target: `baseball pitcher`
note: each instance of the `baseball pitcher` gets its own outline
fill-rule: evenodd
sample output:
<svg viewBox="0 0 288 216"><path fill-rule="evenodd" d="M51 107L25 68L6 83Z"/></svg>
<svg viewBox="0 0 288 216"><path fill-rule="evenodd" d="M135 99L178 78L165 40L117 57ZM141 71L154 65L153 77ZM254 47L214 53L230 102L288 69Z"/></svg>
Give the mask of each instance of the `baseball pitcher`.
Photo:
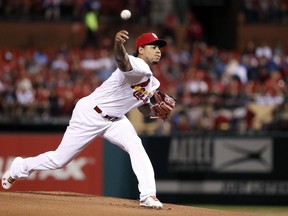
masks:
<svg viewBox="0 0 288 216"><path fill-rule="evenodd" d="M2 187L6 189L10 189L17 179L27 178L33 171L39 171L60 169L66 165L76 156L94 139L100 135L112 143L118 146L129 154L131 160L132 168L138 180L138 186L140 193L140 206L154 208L158 209L164 206L156 197L156 188L153 167L140 139L131 123L125 115L133 108L137 108L146 116L153 118L160 118L165 120L175 106L175 102L173 98L158 90L160 83L153 75L151 70L151 66L158 63L161 57L161 53L160 49L166 45L166 41L158 38L155 33L146 33L140 36L136 41L136 53L130 56L126 51L124 45L129 38L127 31L122 30L116 33L114 45L114 54L118 67L106 81L93 92L89 95L79 100L74 109L70 120L61 142L56 150L43 153L35 157L21 158L23 157L16 157L9 168L2 177ZM150 100L155 94L156 103L152 104Z"/></svg>

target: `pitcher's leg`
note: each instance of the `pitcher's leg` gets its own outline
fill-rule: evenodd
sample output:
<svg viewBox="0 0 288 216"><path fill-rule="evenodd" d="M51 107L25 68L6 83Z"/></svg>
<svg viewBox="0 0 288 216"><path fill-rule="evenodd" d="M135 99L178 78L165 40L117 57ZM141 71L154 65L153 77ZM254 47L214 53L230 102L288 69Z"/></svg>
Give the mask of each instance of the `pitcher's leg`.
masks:
<svg viewBox="0 0 288 216"><path fill-rule="evenodd" d="M48 154L53 154L53 152L51 151L39 155L35 157L31 157L23 159L24 158L18 157L14 159L10 168L10 174L13 179L26 178L34 171L37 170L52 170L57 169L56 165L48 156Z"/></svg>
<svg viewBox="0 0 288 216"><path fill-rule="evenodd" d="M10 170L11 177L15 179L22 178L27 178L32 172L37 171L53 170L62 168L66 165L94 138L94 136L84 137L72 130L68 127L58 148L54 151L50 151L40 154L35 157L29 157L18 161L16 166L12 163Z"/></svg>
<svg viewBox="0 0 288 216"><path fill-rule="evenodd" d="M65 132L61 142L57 149L54 151L50 151L39 155L35 157L31 157L20 160L11 165L10 172L12 178L23 178L27 177L34 171L55 170L63 167L67 164L76 156L99 134L109 126L106 121L104 121L102 117L92 109L87 107L85 100L81 99L77 104L74 110L71 118L70 123Z"/></svg>
<svg viewBox="0 0 288 216"><path fill-rule="evenodd" d="M152 166L151 162L139 138L138 142L135 138L134 142L128 151L130 157L132 168L137 177L139 183L138 186L140 193L140 200L144 200L150 196L156 196L156 187L154 174L154 170ZM133 141L133 139L130 140Z"/></svg>
<svg viewBox="0 0 288 216"><path fill-rule="evenodd" d="M114 144L118 146L124 150L129 154L131 162L132 168L138 180L138 188L140 192L140 200L145 200L147 197L156 195L156 187L154 175L154 171L150 160L142 144L141 140L138 136L134 128L128 119L126 117L118 121L113 122L109 128L104 134L104 138L105 138Z"/></svg>

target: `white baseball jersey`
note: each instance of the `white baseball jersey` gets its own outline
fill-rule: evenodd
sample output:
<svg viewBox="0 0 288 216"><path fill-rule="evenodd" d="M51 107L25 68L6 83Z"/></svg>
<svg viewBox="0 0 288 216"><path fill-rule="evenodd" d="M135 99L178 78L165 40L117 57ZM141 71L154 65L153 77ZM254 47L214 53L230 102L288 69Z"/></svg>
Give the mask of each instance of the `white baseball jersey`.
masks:
<svg viewBox="0 0 288 216"><path fill-rule="evenodd" d="M111 116L120 117L124 115L132 109L139 106L149 102L155 91L160 86L160 82L154 77L152 72L149 66L140 58L129 55L129 60L131 65L133 69L128 72L122 72L119 68L100 86L89 96L93 107L97 106L101 108L105 113Z"/></svg>

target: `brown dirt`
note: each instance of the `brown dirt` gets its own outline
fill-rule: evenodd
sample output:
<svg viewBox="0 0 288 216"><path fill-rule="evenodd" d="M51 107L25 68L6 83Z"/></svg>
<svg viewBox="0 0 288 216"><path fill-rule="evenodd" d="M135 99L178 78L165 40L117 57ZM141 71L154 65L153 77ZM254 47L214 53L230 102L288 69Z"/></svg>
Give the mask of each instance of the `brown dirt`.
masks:
<svg viewBox="0 0 288 216"><path fill-rule="evenodd" d="M54 192L0 192L0 215L6 216L40 216L86 216L87 215L116 216L168 216L172 215L179 216L220 216L251 216L254 214L239 212L234 212L184 206L164 203L164 208L160 210L148 209L139 206L139 201L117 198L91 195L74 193Z"/></svg>

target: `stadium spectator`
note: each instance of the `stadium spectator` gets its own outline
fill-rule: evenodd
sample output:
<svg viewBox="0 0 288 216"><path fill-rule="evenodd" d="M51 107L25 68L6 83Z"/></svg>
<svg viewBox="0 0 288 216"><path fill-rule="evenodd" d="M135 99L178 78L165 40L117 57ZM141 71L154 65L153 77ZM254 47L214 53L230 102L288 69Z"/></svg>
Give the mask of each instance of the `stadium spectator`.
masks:
<svg viewBox="0 0 288 216"><path fill-rule="evenodd" d="M243 84L245 84L247 82L248 78L247 71L245 67L239 63L239 61L235 59L231 59L226 66L224 72L223 76L227 78L229 80L228 82L233 79L237 79Z"/></svg>
<svg viewBox="0 0 288 216"><path fill-rule="evenodd" d="M43 2L43 6L45 13L45 19L48 20L59 20L61 17L61 6L62 0L44 0Z"/></svg>
<svg viewBox="0 0 288 216"><path fill-rule="evenodd" d="M98 42L99 39L97 35L97 32L99 28L99 24L98 17L99 16L98 12L101 5L99 0L88 0L84 5L84 24L86 33L85 38L82 45L82 48L87 48L88 46L97 47L99 40Z"/></svg>
<svg viewBox="0 0 288 216"><path fill-rule="evenodd" d="M35 103L35 92L33 88L32 84L29 78L22 77L17 83L16 90L16 92L15 92L18 105L17 108L16 113L17 117L22 118L28 117L32 117L34 115Z"/></svg>

